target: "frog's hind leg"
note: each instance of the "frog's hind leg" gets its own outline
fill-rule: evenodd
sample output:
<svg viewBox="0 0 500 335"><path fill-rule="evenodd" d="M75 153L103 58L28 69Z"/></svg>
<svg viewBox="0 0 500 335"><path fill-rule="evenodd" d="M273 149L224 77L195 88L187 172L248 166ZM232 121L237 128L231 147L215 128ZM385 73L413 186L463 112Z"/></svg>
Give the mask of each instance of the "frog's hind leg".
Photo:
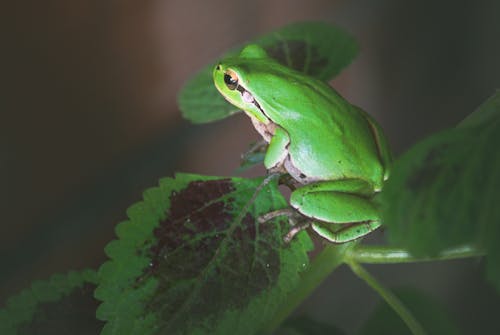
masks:
<svg viewBox="0 0 500 335"><path fill-rule="evenodd" d="M378 228L381 224L380 215L372 200L373 194L373 190L371 186L363 180L357 179L349 179L347 180L338 180L313 183L297 189L292 194L290 200L291 205L300 213L307 217L312 219L311 227L317 233L324 238L333 243L344 243L362 237Z"/></svg>
<svg viewBox="0 0 500 335"><path fill-rule="evenodd" d="M312 223L310 226L317 234L326 239L330 242L335 243L344 243L349 242L362 237L366 235L375 230L381 226L381 221L368 221L366 222L358 222L344 225L340 228L334 231L331 228L332 224L328 224L317 222Z"/></svg>

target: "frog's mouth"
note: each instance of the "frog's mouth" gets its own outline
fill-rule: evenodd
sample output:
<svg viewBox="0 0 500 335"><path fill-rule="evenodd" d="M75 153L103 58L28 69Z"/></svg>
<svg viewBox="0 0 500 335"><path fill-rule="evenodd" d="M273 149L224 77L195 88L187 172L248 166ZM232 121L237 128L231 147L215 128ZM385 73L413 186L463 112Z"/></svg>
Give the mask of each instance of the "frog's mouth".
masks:
<svg viewBox="0 0 500 335"><path fill-rule="evenodd" d="M268 116L257 101L250 92L240 85L239 84L236 88L240 93L244 102L248 103L252 103L269 121L269 117Z"/></svg>

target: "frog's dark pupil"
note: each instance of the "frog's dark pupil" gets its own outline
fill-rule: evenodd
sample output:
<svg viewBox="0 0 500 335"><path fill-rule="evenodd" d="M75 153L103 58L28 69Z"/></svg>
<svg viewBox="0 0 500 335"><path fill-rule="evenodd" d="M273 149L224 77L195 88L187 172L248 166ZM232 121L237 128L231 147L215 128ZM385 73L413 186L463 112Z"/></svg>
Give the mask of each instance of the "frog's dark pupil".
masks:
<svg viewBox="0 0 500 335"><path fill-rule="evenodd" d="M232 90L236 89L238 81L232 77L232 76L228 74L224 74L224 81L227 86L230 90Z"/></svg>

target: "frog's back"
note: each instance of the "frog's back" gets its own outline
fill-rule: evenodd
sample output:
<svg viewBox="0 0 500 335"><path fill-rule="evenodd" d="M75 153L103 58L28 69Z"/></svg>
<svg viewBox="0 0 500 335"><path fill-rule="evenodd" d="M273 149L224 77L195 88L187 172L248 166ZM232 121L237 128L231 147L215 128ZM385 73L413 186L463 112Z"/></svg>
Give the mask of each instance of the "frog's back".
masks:
<svg viewBox="0 0 500 335"><path fill-rule="evenodd" d="M372 126L365 115L365 112L349 103L327 84L298 74L287 78L280 76L271 79L277 81L285 80L288 82L277 82L272 85L273 89L269 90L268 97L264 100L270 104L268 111L280 111L278 115L272 116L276 123L281 126L288 132L290 139L289 151L290 155L290 162L310 180L330 180L350 178L362 178L371 184L377 189L381 187L384 177L384 171ZM287 87L282 91L279 87Z"/></svg>

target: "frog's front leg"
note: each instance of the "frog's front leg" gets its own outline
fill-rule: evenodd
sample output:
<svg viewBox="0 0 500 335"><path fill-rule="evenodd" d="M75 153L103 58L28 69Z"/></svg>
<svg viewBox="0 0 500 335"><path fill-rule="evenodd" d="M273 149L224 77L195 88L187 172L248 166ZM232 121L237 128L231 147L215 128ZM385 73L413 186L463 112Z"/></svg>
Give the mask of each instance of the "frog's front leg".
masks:
<svg viewBox="0 0 500 335"><path fill-rule="evenodd" d="M295 190L292 194L290 199L290 203L298 212L307 217L312 219L311 228L322 237L334 243L344 243L361 237L375 230L381 225L381 221L379 213L372 200L374 194L373 189L370 184L360 179L348 179L344 180L324 181L306 185Z"/></svg>
<svg viewBox="0 0 500 335"><path fill-rule="evenodd" d="M264 160L264 164L266 168L272 172L282 170L284 161L288 155L288 150L287 148L290 142L289 134L282 128L277 125L274 130L274 133L270 140L269 144Z"/></svg>

